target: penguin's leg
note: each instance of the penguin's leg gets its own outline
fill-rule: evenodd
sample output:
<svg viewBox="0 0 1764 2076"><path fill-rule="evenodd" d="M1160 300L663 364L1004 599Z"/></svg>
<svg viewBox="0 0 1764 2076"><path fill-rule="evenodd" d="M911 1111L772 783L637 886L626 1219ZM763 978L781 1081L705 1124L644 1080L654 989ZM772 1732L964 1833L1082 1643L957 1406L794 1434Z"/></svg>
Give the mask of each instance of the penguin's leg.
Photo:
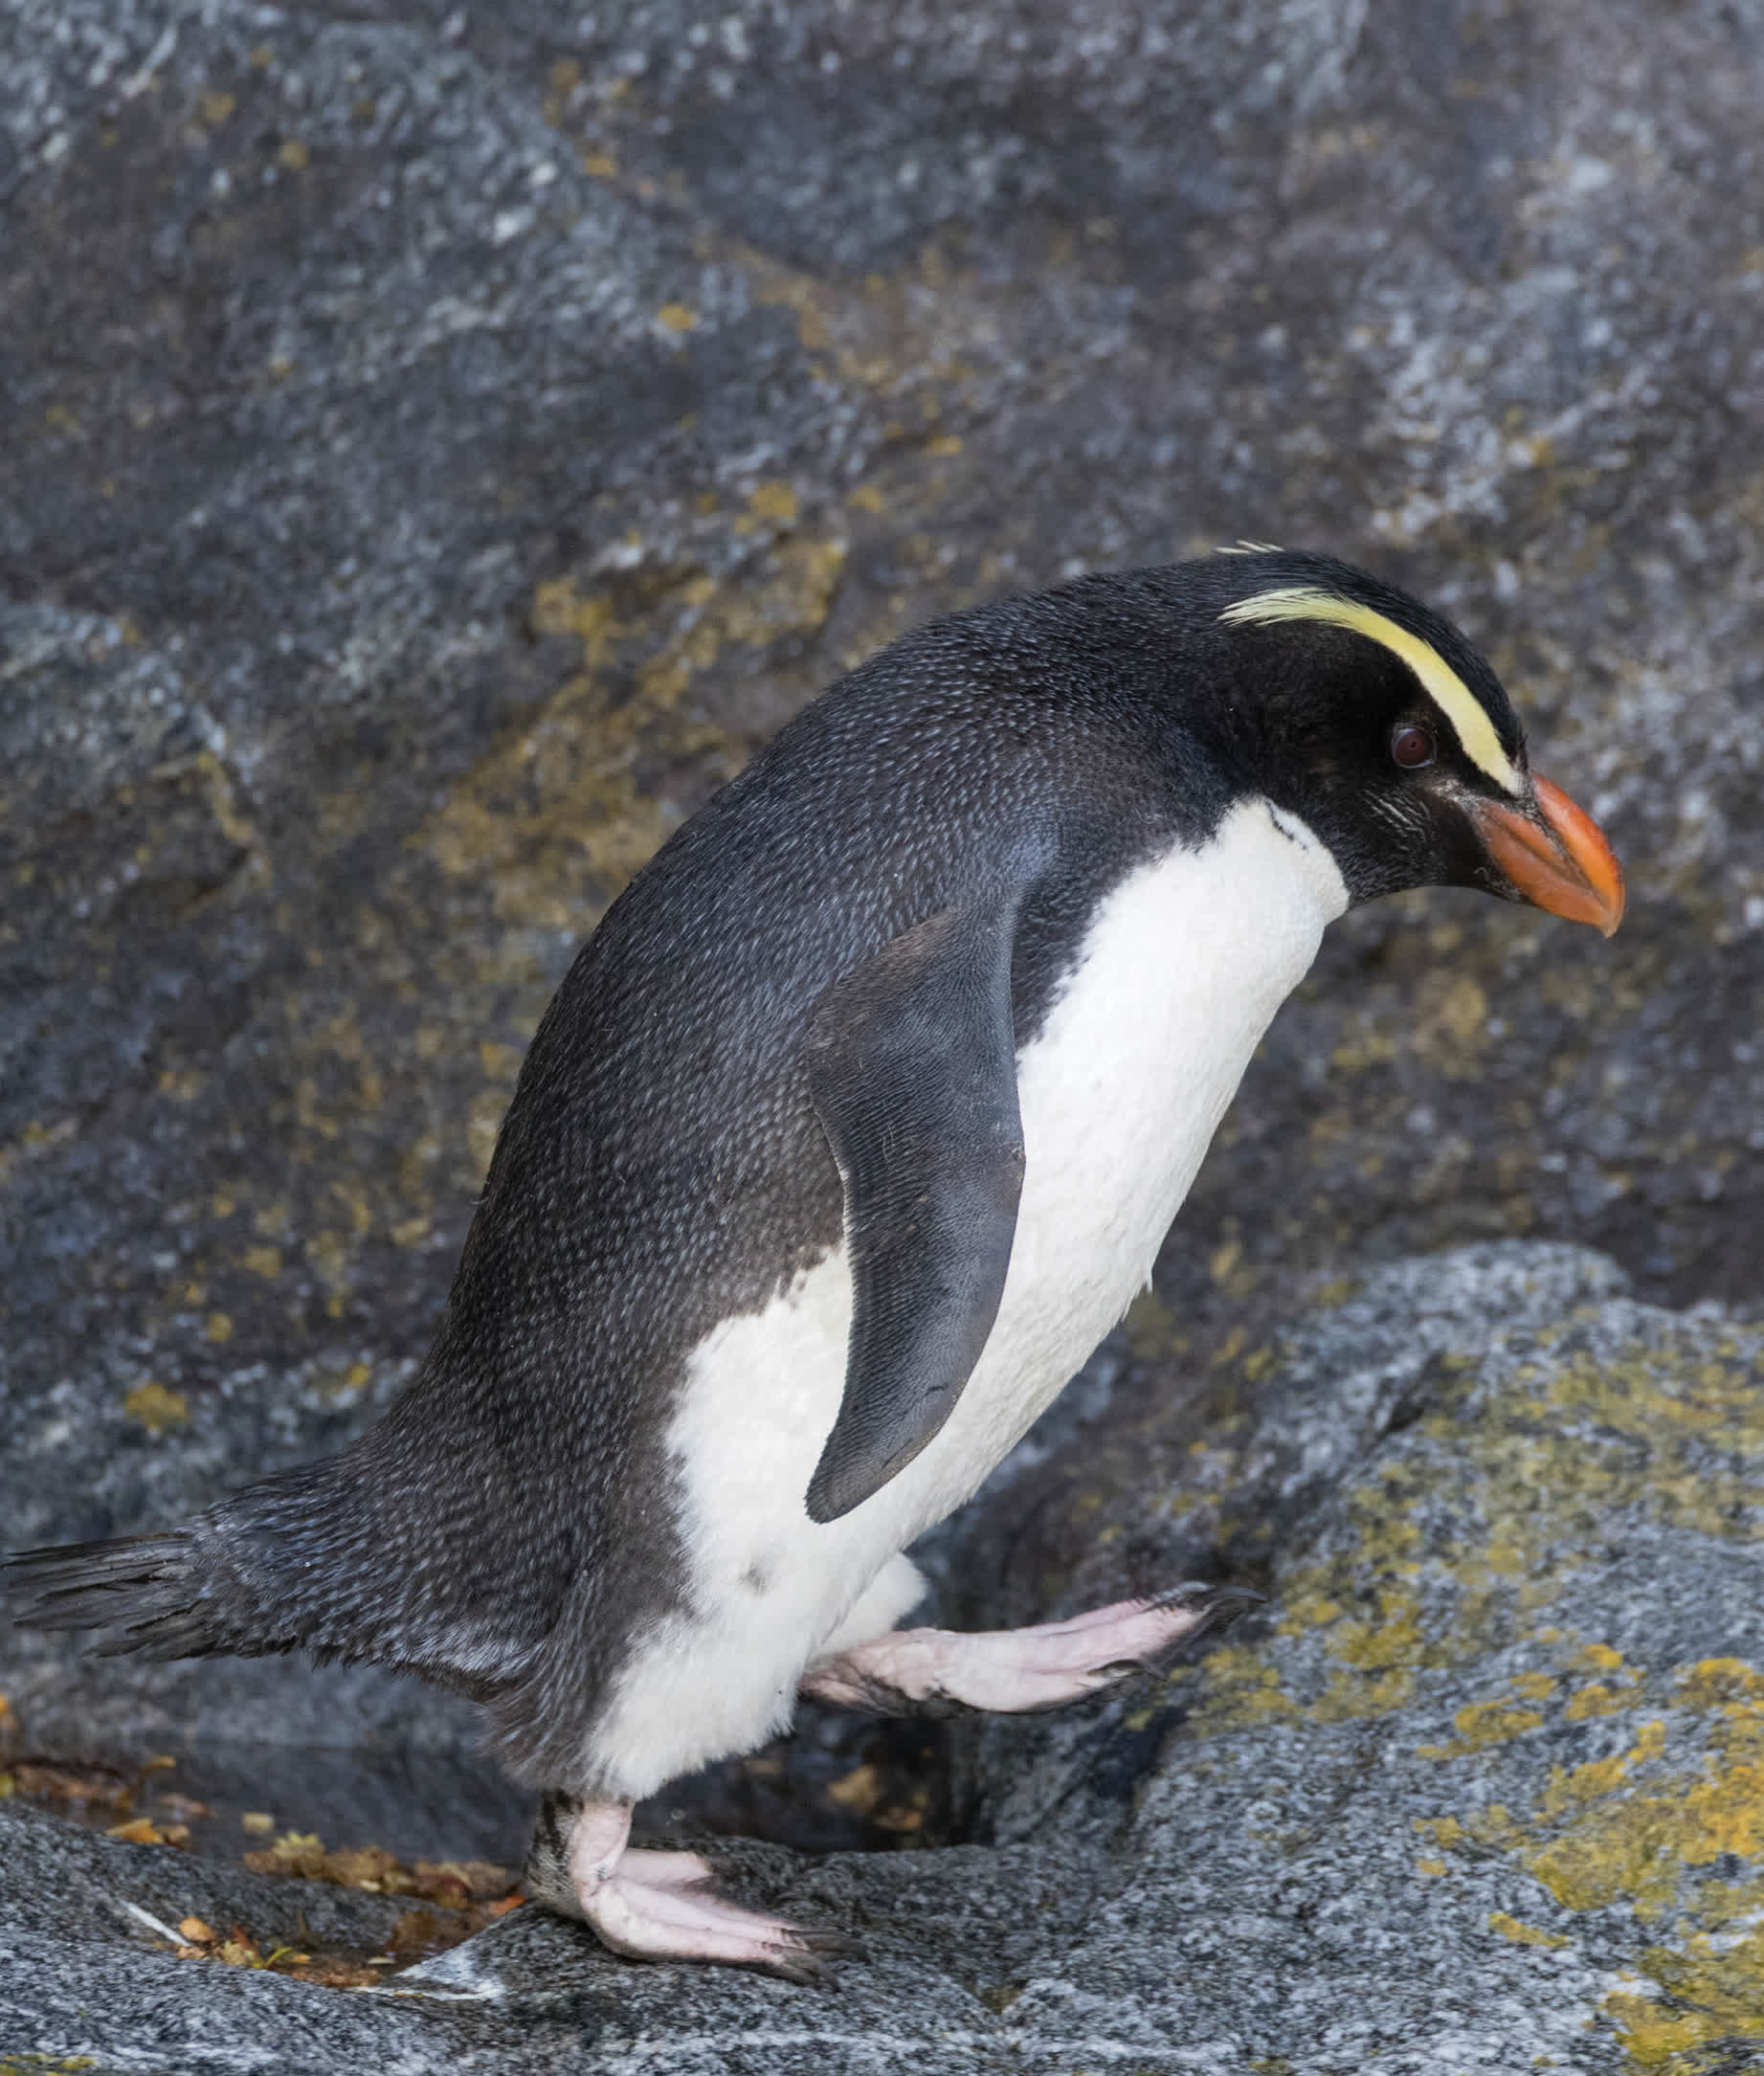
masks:
<svg viewBox="0 0 1764 2076"><path fill-rule="evenodd" d="M1188 1584L1150 1598L1118 1602L1064 1620L1011 1631L962 1633L927 1628L890 1632L838 1651L807 1670L799 1691L814 1699L887 1714L949 1714L968 1711L1022 1712L1053 1708L1115 1685L1137 1672L1152 1668L1206 1629L1236 1618L1258 1597L1242 1591Z"/></svg>
<svg viewBox="0 0 1764 2076"><path fill-rule="evenodd" d="M543 1804L524 1879L530 1898L565 1915L584 1919L613 1952L636 1958L699 1960L755 1967L803 1985L823 1980L826 1960L859 1952L856 1942L835 1933L807 1931L784 1919L744 1909L710 1892L712 1868L698 1853L633 1848L628 1842L633 1804L551 1794Z"/></svg>

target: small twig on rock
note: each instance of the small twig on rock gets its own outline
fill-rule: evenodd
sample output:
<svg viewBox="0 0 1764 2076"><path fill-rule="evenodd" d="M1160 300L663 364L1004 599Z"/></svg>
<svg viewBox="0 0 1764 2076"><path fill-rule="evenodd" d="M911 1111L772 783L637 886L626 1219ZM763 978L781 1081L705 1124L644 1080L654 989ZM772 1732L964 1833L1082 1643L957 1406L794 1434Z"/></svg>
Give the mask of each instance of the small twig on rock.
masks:
<svg viewBox="0 0 1764 2076"><path fill-rule="evenodd" d="M174 1947L181 1947L186 1943L179 1933L145 1909L125 1898L107 1895L104 1899Z"/></svg>

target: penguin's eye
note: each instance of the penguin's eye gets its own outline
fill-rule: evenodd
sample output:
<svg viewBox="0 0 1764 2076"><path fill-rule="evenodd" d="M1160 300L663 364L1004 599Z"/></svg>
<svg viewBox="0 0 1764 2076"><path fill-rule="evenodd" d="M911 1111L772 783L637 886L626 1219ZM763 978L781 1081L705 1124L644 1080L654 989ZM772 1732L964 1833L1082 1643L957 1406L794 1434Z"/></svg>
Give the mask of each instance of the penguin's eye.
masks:
<svg viewBox="0 0 1764 2076"><path fill-rule="evenodd" d="M1391 741L1391 752L1394 762L1403 770L1416 770L1430 764L1436 755L1435 740L1430 730L1421 725L1412 723L1400 725L1395 729Z"/></svg>

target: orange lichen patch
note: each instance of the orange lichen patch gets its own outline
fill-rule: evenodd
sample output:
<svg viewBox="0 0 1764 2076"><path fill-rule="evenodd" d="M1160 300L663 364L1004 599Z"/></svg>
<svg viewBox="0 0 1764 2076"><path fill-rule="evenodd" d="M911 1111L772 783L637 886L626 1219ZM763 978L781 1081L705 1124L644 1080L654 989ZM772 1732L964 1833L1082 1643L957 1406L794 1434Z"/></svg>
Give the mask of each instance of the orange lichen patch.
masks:
<svg viewBox="0 0 1764 2076"><path fill-rule="evenodd" d="M1764 1664L1712 1657L1662 1675L1627 1664L1620 1649L1566 1626L1564 1582L1613 1519L1628 1513L1731 1542L1764 1532L1764 1395L1754 1343L1735 1338L1710 1360L1708 1336L1661 1325L1621 1350L1502 1360L1499 1386L1460 1411L1451 1383L1418 1426L1427 1462L1418 1468L1407 1446L1380 1453L1337 1495L1327 1556L1286 1568L1277 1583L1279 1631L1260 1644L1227 1647L1198 1671L1196 1704L1181 1734L1197 1739L1402 1704L1434 1678L1498 1651L1526 1668L1491 1685L1452 1717L1453 1737L1422 1750L1454 1790L1454 1811L1418 1823L1416 1880L1446 1874L1463 1852L1531 1876L1561 1909L1604 1912L1600 1944L1638 1925L1653 1927L1643 1969L1604 2005L1634 2068L1712 2076L1718 2043L1764 2042ZM1477 1809L1487 1783L1485 1753L1519 1740L1502 1765L1533 1780L1523 1807ZM1489 1931L1523 1944L1557 1947L1561 1934L1537 1931L1523 1902L1508 1896L1515 1914L1495 1913ZM1553 1341L1557 1351L1574 1347L1570 1319Z"/></svg>

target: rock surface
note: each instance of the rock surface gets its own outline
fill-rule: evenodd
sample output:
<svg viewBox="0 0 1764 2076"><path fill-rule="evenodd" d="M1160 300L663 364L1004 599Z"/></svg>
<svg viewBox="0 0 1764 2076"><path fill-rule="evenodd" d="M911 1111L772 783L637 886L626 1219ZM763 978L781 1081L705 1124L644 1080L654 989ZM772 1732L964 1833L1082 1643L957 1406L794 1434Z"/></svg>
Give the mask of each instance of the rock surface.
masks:
<svg viewBox="0 0 1764 2076"><path fill-rule="evenodd" d="M1079 1463L1052 1459L982 1507L959 1554L969 1593L1016 1612L1079 1606L1101 1585L1221 1562L1263 1578L1268 1612L1191 1667L1082 1710L976 1726L966 1777L987 1842L930 1852L805 1857L726 1841L710 1850L739 1893L860 1935L871 1957L843 1966L837 1994L799 1990L725 1971L631 1966L530 1906L368 1994L172 1955L129 1909L242 1923L256 1937L370 1947L387 1938L391 1900L232 1871L172 1849L104 1841L1 1807L0 2036L7 2046L108 2071L200 2065L329 2070L774 2071L1132 2068L1219 2076L1442 2076L1467 2068L1702 2076L1764 2061L1764 1329L1636 1304L1608 1259L1568 1248L1510 1243L1401 1263L1320 1298L1256 1350L1231 1356L1172 1422L1155 1362L1131 1364Z"/></svg>
<svg viewBox="0 0 1764 2076"><path fill-rule="evenodd" d="M1686 1498L1683 1450L1749 1433L1741 1401L1695 1398L1697 1363L1663 1354L1644 1433L1557 1406L1558 1442L1506 1518L1557 1521L1560 1546L1524 1551L1552 1621L1621 1654L1645 1701L1558 1722L1598 1682L1501 1608L1417 1587L1413 1687L1329 1721L1332 1652L1393 1625L1351 1552L1357 1449L1460 1488L1436 1417L1485 1438L1481 1370L1376 1381L1396 1355L1275 1356L1250 1375L1298 1273L1533 1235L1595 1245L1620 1261L1638 1299L1759 1303L1764 17L1754 6L1353 0L271 8L242 0L18 0L0 16L0 1521L19 1544L129 1530L357 1432L419 1358L522 1048L580 935L656 842L829 678L902 627L979 597L1239 536L1317 544L1382 569L1436 599L1479 638L1532 725L1538 762L1605 820L1625 856L1633 907L1622 936L1588 933L1464 896L1414 897L1346 919L1262 1050L1138 1314L1092 1383L1121 1371L1080 1457L1020 1466L943 1547L950 1612L986 1621L1166 1573L1231 1571L1280 1595L1274 1621L1299 1623L1217 1654L1188 1726L1128 1716L988 1730L962 1750L963 1821L1005 1844L805 1868L757 1855L756 1873L830 1909L922 1915L924 2007L845 2002L837 2038L977 2056L1156 2059L1134 2026L1293 2068L1434 2067L1418 1989L1374 2051L1256 2017L1286 1998L1325 1995L1309 1912L1361 1951L1439 1925L1470 2021L1565 1983L1565 2006L1594 2017L1583 2066L1743 2065L1688 2020L1628 2017L1593 1979L1635 1966L1659 1987L1748 1950L1693 1886L1588 1906L1519 1885L1557 1834L1528 1767L1604 1763L1638 1710L1667 1725L1614 1808L1657 1809L1649 1783L1735 1758L1739 1674L1671 1676L1706 1657L1746 1656L1739 1485L1723 1526ZM27 1745L66 1755L175 1751L217 1779L273 1775L282 1820L373 1825L495 1856L521 1811L470 1757L471 1719L441 1697L361 1673L275 1664L144 1667L78 1660L63 1643L6 1635L0 1664ZM34 1974L60 2013L115 2014L117 2066L151 2068L190 1965L33 1931L66 1958ZM522 1921L483 1936L554 1982L556 1954L605 2002L607 2038L651 2043L687 1993ZM1437 1776L1468 1842L1399 1911L1396 1844L1371 1840L1383 1791ZM1161 2004L1094 1925L1071 2001L998 1985L1055 1979L1055 1893L1188 1956ZM1469 1752L1359 1782L1354 1755L1466 1734L1421 1722L1478 1706L1511 1675L1555 1683L1511 1705L1545 1716ZM227 1980L268 2050L299 2011L317 2060L382 2005L256 1975ZM703 2040L760 2014L837 2051L788 1991L700 1984ZM1648 1337L1713 1349L1731 1328L1603 1306L1590 1362ZM1288 1901L1239 1923L1239 1864L1292 1846ZM1195 1739L1217 1812L1203 1854L1173 1811ZM1662 1963L1566 1929L1656 1909ZM1249 1817L1252 1775L1349 1819ZM566 1987L535 1992L558 2056L584 2038ZM1472 1931L1475 1864L1487 1908L1569 1948ZM1618 1622L1619 1575L1663 1594L1646 1635ZM454 2015L447 2052L499 2054L495 2024ZM1591 1302L1604 1286L1559 1257L1524 1258ZM85 2052L45 2016L14 2051ZM1516 1269L1449 1272L1502 1306ZM1439 1355L1481 1350L1467 1298ZM1503 1802L1515 1830L1474 1834L1466 1810ZM1574 1481L1607 1462L1612 1520Z"/></svg>

